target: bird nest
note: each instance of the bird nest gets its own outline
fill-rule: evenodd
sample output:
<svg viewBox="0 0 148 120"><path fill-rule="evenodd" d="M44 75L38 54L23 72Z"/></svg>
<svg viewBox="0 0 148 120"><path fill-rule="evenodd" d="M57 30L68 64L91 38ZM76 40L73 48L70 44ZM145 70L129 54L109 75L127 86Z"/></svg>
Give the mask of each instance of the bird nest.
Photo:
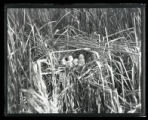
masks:
<svg viewBox="0 0 148 120"><path fill-rule="evenodd" d="M45 76L50 76L50 81L52 79L53 74L56 74L56 79L61 78L59 79L63 79L62 75L63 75L64 72L66 77L69 73L71 73L76 76L77 76L78 79L80 79L84 77L88 76L88 78L90 78L89 75L91 75L91 73L95 73L96 69L94 68L98 68L101 67L101 63L98 62L100 58L99 53L95 51L91 51L91 49L87 48L84 48L80 49L75 49L71 50L57 51L50 52L47 59L41 60L38 61L39 74L44 76L44 80L45 79L49 78Z"/></svg>
<svg viewBox="0 0 148 120"><path fill-rule="evenodd" d="M90 50L92 49L87 48L84 48L80 49L74 49L70 50L56 51L55 51L51 53L55 55L54 56L56 59L56 64L60 66L68 64L70 62L72 62L73 65L77 64L81 66L80 63L82 63L82 65L88 64L89 63L95 60L99 60L100 59L100 55L95 51ZM71 67L69 66L67 65L67 67ZM82 62L83 60L84 64ZM66 62L68 63L65 63ZM79 63L76 63L77 62Z"/></svg>
<svg viewBox="0 0 148 120"><path fill-rule="evenodd" d="M96 61L100 60L100 56L99 53L88 48L83 48L81 49L75 49L69 50L57 51L49 52L48 57L43 59L38 60L38 64L41 68L40 67L41 71L39 72L45 72L47 69L51 71L54 69L54 70L62 67L63 69L63 67L68 68L79 67L90 66ZM40 64L42 65L39 65Z"/></svg>

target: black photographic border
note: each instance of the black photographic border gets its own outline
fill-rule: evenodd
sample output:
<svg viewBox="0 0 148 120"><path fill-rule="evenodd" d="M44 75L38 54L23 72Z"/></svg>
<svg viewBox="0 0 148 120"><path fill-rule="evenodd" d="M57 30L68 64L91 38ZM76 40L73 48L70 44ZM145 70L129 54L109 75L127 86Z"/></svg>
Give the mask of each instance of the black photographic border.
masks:
<svg viewBox="0 0 148 120"><path fill-rule="evenodd" d="M63 117L61 116L70 117L110 117L144 117L146 114L146 77L145 79L146 73L145 74L146 67L146 63L145 59L146 55L146 27L145 29L146 23L146 15L145 4L135 3L124 3L110 4L112 3L105 4L107 3L101 4L78 4L53 4L55 3L50 4L46 3L44 4L20 3L22 4L17 3L13 4L6 4L4 7L4 63L5 61L4 68L4 116L9 117L9 116L18 117L32 116L39 117L49 117L54 116ZM53 113L45 114L8 114L7 111L7 9L10 8L134 8L136 7L141 8L142 12L142 24L141 28L142 32L142 38L141 45L142 55L141 59L142 63L141 88L142 102L142 109L141 113L133 113L135 114L127 113L122 113L110 114L106 113L94 114L93 113L89 114L88 113L84 114L78 114L80 113L74 114L51 114Z"/></svg>

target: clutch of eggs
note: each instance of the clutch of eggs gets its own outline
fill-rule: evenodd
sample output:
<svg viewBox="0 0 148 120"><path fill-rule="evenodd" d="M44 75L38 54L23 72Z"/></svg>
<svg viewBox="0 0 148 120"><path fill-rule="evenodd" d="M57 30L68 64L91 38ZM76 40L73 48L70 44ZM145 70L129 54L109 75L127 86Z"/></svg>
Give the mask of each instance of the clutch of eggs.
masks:
<svg viewBox="0 0 148 120"><path fill-rule="evenodd" d="M74 59L72 55L68 56L68 60L66 62L65 57L62 59L62 65L66 65L68 67L74 67L72 66L77 65L81 66L85 65L85 59L83 54L80 54L77 60L77 58Z"/></svg>

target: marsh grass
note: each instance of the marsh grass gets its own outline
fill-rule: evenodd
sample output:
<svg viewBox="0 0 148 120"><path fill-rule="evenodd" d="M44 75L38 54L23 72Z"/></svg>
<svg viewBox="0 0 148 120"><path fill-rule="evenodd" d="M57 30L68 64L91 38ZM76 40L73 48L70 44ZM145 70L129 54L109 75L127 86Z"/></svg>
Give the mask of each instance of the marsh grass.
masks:
<svg viewBox="0 0 148 120"><path fill-rule="evenodd" d="M13 8L7 10L7 56L8 68L7 91L7 109L8 113L133 113L140 112L141 108L141 45L140 47L141 39L141 10L138 8L126 8L120 9L116 8L88 9L11 9ZM94 60L88 58L86 53L87 64L82 68L78 67L68 68L61 66L60 61L62 57L73 54L74 56L82 52L82 48L90 48L85 50ZM41 59L46 59L50 73L43 78L39 73L40 73L48 67L40 66ZM131 45L132 42L135 45Z"/></svg>

